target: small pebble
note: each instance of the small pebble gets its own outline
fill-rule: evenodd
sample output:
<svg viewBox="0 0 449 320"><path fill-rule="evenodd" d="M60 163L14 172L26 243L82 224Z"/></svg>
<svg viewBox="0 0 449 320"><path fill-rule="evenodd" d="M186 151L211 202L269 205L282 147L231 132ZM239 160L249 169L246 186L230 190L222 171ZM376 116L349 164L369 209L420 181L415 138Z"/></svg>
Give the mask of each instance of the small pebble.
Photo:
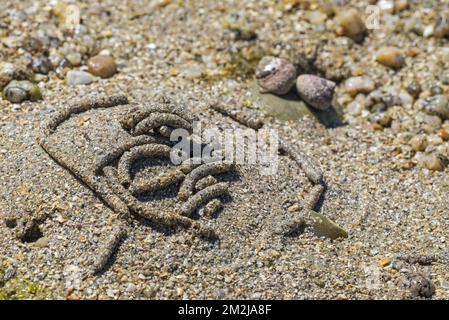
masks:
<svg viewBox="0 0 449 320"><path fill-rule="evenodd" d="M32 62L32 70L37 73L43 74L47 74L50 72L51 68L51 64L48 58L44 56L37 56L39 57L35 57Z"/></svg>
<svg viewBox="0 0 449 320"><path fill-rule="evenodd" d="M415 80L413 80L413 81L409 83L407 87L407 91L410 95L416 99L422 91L422 89L419 83Z"/></svg>
<svg viewBox="0 0 449 320"><path fill-rule="evenodd" d="M438 132L438 136L444 141L448 141L449 139L449 133L444 129L440 129Z"/></svg>
<svg viewBox="0 0 449 320"><path fill-rule="evenodd" d="M434 33L435 37L442 38L449 36L449 16L445 15L443 15L439 17L436 23Z"/></svg>
<svg viewBox="0 0 449 320"><path fill-rule="evenodd" d="M183 76L188 79L197 79L202 77L205 71L205 68L201 65L197 63L189 63L185 65L183 70L182 73Z"/></svg>
<svg viewBox="0 0 449 320"><path fill-rule="evenodd" d="M383 259L382 257L379 261L379 266L383 268L391 264L391 260L389 258L385 257Z"/></svg>
<svg viewBox="0 0 449 320"><path fill-rule="evenodd" d="M325 110L331 107L334 91L336 84L332 81L313 75L300 75L297 79L296 86L298 93L303 100L310 105L315 108L321 110Z"/></svg>
<svg viewBox="0 0 449 320"><path fill-rule="evenodd" d="M393 120L390 113L388 112L377 112L379 113L372 114L370 117L370 121L378 124L384 128L385 127L390 127L392 123L392 119Z"/></svg>
<svg viewBox="0 0 449 320"><path fill-rule="evenodd" d="M346 80L344 84L344 88L347 93L353 96L354 96L360 93L365 93L365 94L369 93L375 89L375 85L374 81L370 78L365 76L360 76L358 77L352 77Z"/></svg>
<svg viewBox="0 0 449 320"><path fill-rule="evenodd" d="M431 298L435 292L435 287L432 282L421 273L409 273L405 275L400 279L400 286L404 289L408 290L413 298L423 297L426 298Z"/></svg>
<svg viewBox="0 0 449 320"><path fill-rule="evenodd" d="M31 82L26 80L19 81L13 80L5 87L3 92L4 98L13 103L20 103L27 100L35 101L43 98L39 87Z"/></svg>
<svg viewBox="0 0 449 320"><path fill-rule="evenodd" d="M130 293L135 292L137 288L137 286L135 284L131 283L129 283L126 288L126 291Z"/></svg>
<svg viewBox="0 0 449 320"><path fill-rule="evenodd" d="M68 85L74 86L77 85L86 85L92 83L93 79L91 75L87 72L82 71L70 70L67 74L67 81Z"/></svg>
<svg viewBox="0 0 449 320"><path fill-rule="evenodd" d="M442 120L449 119L449 99L444 95L436 95L434 96L428 97L428 98L424 100L423 105L425 111L430 115L435 115L441 118Z"/></svg>
<svg viewBox="0 0 449 320"><path fill-rule="evenodd" d="M381 0L377 2L377 5L382 13L392 14L394 13L395 5L393 0Z"/></svg>
<svg viewBox="0 0 449 320"><path fill-rule="evenodd" d="M416 135L418 136L414 136L409 142L410 146L416 151L421 151L421 152L425 150L428 144L428 142L426 136L422 135Z"/></svg>
<svg viewBox="0 0 449 320"><path fill-rule="evenodd" d="M344 10L338 15L336 19L339 26L337 30L337 35L341 36L345 36L350 38L357 42L361 42L363 39L366 32L366 26L359 13L356 9L353 8L348 10Z"/></svg>
<svg viewBox="0 0 449 320"><path fill-rule="evenodd" d="M405 10L408 6L408 0L395 0L394 3L394 8L396 12L399 12Z"/></svg>
<svg viewBox="0 0 449 320"><path fill-rule="evenodd" d="M40 39L33 37L27 37L24 44L23 49L33 54L39 53L45 50L44 45Z"/></svg>
<svg viewBox="0 0 449 320"><path fill-rule="evenodd" d="M72 67L72 66L68 60L64 58L60 60L58 65L55 69L56 75L57 73L58 78L63 79L65 78L67 73Z"/></svg>
<svg viewBox="0 0 449 320"><path fill-rule="evenodd" d="M406 106L410 106L414 103L414 99L407 91L403 90L402 89L399 93L399 98L401 101L401 105Z"/></svg>
<svg viewBox="0 0 449 320"><path fill-rule="evenodd" d="M319 11L307 11L306 16L307 20L311 22L309 23L316 24L314 25L324 24L327 18L327 15Z"/></svg>
<svg viewBox="0 0 449 320"><path fill-rule="evenodd" d="M444 93L443 88L437 85L433 85L430 89L431 96L432 95L440 95Z"/></svg>
<svg viewBox="0 0 449 320"><path fill-rule="evenodd" d="M3 89L10 81L15 80L31 80L32 78L32 73L28 70L22 66L10 63L5 62L0 64L0 89Z"/></svg>
<svg viewBox="0 0 449 320"><path fill-rule="evenodd" d="M81 64L81 60L82 58L80 53L79 52L71 51L65 55L65 59L67 59L70 63L72 66L76 67L80 65Z"/></svg>
<svg viewBox="0 0 449 320"><path fill-rule="evenodd" d="M113 58L109 56L103 55L98 55L89 59L87 63L88 69L90 73L96 76L98 76L102 78L109 78L113 76L117 71L117 67L115 62Z"/></svg>
<svg viewBox="0 0 449 320"><path fill-rule="evenodd" d="M288 93L295 84L296 74L296 68L290 63L284 59L271 56L265 56L260 61L256 69L256 78L261 92L269 92L278 95L282 95Z"/></svg>
<svg viewBox="0 0 449 320"><path fill-rule="evenodd" d="M38 239L34 244L34 246L38 247L39 248L43 248L47 246L49 242L49 239L46 237L42 237Z"/></svg>
<svg viewBox="0 0 449 320"><path fill-rule="evenodd" d="M423 35L424 38L428 38L432 36L434 33L434 27L433 25L429 25L424 28Z"/></svg>
<svg viewBox="0 0 449 320"><path fill-rule="evenodd" d="M424 160L423 158L424 166L428 169L434 171L444 171L444 164L442 160L437 155L433 154L427 154L429 155L425 155Z"/></svg>
<svg viewBox="0 0 449 320"><path fill-rule="evenodd" d="M290 212L296 212L300 211L301 207L298 203L296 203L287 208L287 211Z"/></svg>
<svg viewBox="0 0 449 320"><path fill-rule="evenodd" d="M443 143L443 139L440 136L436 135L432 135L428 137L428 140L429 144L436 146L441 145Z"/></svg>
<svg viewBox="0 0 449 320"><path fill-rule="evenodd" d="M401 50L397 48L393 47L384 47L379 50L377 54L376 60L380 63L386 66L394 69L398 69L404 66L405 64L405 58Z"/></svg>

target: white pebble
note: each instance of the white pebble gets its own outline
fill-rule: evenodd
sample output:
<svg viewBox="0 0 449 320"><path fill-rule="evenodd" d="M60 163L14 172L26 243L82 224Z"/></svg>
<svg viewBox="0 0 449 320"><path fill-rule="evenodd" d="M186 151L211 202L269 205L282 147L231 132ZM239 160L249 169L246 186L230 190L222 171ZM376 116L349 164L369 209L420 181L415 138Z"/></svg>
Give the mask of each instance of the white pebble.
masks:
<svg viewBox="0 0 449 320"><path fill-rule="evenodd" d="M67 72L67 82L68 84L73 86L78 85L85 85L90 84L93 80L93 78L88 72L71 70Z"/></svg>
<svg viewBox="0 0 449 320"><path fill-rule="evenodd" d="M433 25L429 25L427 26L426 26L423 32L423 37L427 38L432 36L434 33L434 27Z"/></svg>

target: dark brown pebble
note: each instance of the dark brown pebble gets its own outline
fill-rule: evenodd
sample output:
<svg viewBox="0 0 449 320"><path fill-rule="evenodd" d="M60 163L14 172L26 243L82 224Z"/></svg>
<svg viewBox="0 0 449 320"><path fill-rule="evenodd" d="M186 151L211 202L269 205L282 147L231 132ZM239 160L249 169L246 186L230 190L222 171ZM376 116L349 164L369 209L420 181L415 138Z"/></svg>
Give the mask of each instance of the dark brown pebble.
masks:
<svg viewBox="0 0 449 320"><path fill-rule="evenodd" d="M87 63L88 69L90 73L96 76L98 76L102 78L109 78L113 76L117 71L117 67L115 62L113 58L109 56L103 55L98 55L89 59Z"/></svg>

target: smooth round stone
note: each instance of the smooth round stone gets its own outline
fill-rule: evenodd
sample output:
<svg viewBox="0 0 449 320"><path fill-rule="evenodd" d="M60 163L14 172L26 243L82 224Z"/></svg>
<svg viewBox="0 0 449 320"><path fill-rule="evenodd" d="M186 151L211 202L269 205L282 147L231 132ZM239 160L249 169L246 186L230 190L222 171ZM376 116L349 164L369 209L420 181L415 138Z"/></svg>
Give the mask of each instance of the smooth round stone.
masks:
<svg viewBox="0 0 449 320"><path fill-rule="evenodd" d="M74 66L79 66L81 63L82 58L80 53L79 52L71 51L65 55L65 59L67 59L73 67Z"/></svg>
<svg viewBox="0 0 449 320"><path fill-rule="evenodd" d="M3 92L4 98L13 103L20 103L27 100L35 101L41 99L42 95L40 89L37 85L26 80L20 81L13 80L5 87Z"/></svg>
<svg viewBox="0 0 449 320"><path fill-rule="evenodd" d="M390 0L379 0L377 4L382 14L383 13L393 14L395 9L394 6L395 6L394 1Z"/></svg>
<svg viewBox="0 0 449 320"><path fill-rule="evenodd" d="M4 90L4 97L9 101L13 103L20 103L26 100L28 100L28 93L24 89L17 87L11 87Z"/></svg>
<svg viewBox="0 0 449 320"><path fill-rule="evenodd" d="M336 20L339 25L339 29L337 31L337 35L349 37L350 38L357 42L359 42L363 40L366 30L366 26L359 13L356 9L353 8L348 10L344 10L337 16Z"/></svg>
<svg viewBox="0 0 449 320"><path fill-rule="evenodd" d="M260 61L256 69L256 77L261 93L272 93L278 95L283 95L288 93L295 84L296 73L296 69L293 64L284 59L271 56L265 56Z"/></svg>
<svg viewBox="0 0 449 320"><path fill-rule="evenodd" d="M386 66L394 69L398 69L404 66L405 64L405 58L401 50L397 48L393 47L384 47L379 50L377 54L376 60L380 63Z"/></svg>
<svg viewBox="0 0 449 320"><path fill-rule="evenodd" d="M444 141L448 141L449 139L449 132L448 132L444 129L440 129L438 132L438 136Z"/></svg>
<svg viewBox="0 0 449 320"><path fill-rule="evenodd" d="M397 0L394 2L394 6L395 12L399 12L405 10L408 6L408 0Z"/></svg>
<svg viewBox="0 0 449 320"><path fill-rule="evenodd" d="M297 90L300 97L307 103L311 106L319 110L325 110L331 107L333 95L336 84L332 81L313 75L300 75L297 79L296 84Z"/></svg>
<svg viewBox="0 0 449 320"><path fill-rule="evenodd" d="M87 63L88 69L90 73L96 76L103 78L109 78L113 76L117 71L117 67L115 62L113 58L109 56L105 55L98 55L89 59Z"/></svg>
<svg viewBox="0 0 449 320"><path fill-rule="evenodd" d="M444 164L440 158L440 157L434 154L427 154L429 155L425 155L424 160L423 158L424 166L428 169L434 171L444 171Z"/></svg>
<svg viewBox="0 0 449 320"><path fill-rule="evenodd" d="M49 239L46 237L42 237L38 239L34 244L36 247L41 248L47 247L49 243Z"/></svg>
<svg viewBox="0 0 449 320"><path fill-rule="evenodd" d="M88 72L71 70L67 72L67 76L66 77L68 85L74 86L77 85L86 85L92 83L93 79L91 75Z"/></svg>

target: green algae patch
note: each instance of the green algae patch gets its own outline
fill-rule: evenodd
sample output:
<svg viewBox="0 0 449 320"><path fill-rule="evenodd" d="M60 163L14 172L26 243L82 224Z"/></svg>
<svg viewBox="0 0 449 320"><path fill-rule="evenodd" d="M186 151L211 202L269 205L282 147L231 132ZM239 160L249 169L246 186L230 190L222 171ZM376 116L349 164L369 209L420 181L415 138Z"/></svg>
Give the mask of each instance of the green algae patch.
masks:
<svg viewBox="0 0 449 320"><path fill-rule="evenodd" d="M227 79L232 79L240 81L247 81L253 79L257 65L262 57L273 54L269 51L257 46L249 46L235 52L229 52L226 61L218 72L213 74L205 73L202 78L210 84Z"/></svg>
<svg viewBox="0 0 449 320"><path fill-rule="evenodd" d="M47 299L51 296L51 292L42 285L38 283L30 281L27 279L17 277L4 281L5 270L0 270L0 300L28 300L32 299L37 300Z"/></svg>

